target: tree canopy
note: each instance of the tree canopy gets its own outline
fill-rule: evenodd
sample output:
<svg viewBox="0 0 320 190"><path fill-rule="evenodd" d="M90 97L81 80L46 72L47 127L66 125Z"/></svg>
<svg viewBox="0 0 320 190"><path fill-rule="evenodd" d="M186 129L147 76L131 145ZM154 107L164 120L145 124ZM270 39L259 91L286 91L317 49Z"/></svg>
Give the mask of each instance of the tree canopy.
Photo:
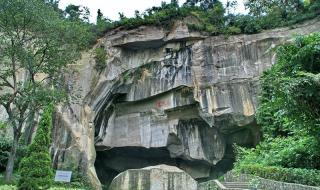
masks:
<svg viewBox="0 0 320 190"><path fill-rule="evenodd" d="M65 67L79 57L79 51L84 47L88 47L88 40L91 34L89 30L74 22L65 19L56 11L54 7L41 0L0 0L0 88L2 92L0 95L0 103L5 109L8 114L8 125L13 128L14 134L14 141L7 166L6 180L10 180L12 173L15 156L18 142L22 134L22 130L29 118L33 117L38 111L50 101L59 102L64 99L65 88L62 73Z"/></svg>
<svg viewBox="0 0 320 190"><path fill-rule="evenodd" d="M319 186L320 184L320 165L319 161L320 157L320 93L320 33L316 33L308 36L297 36L294 43L288 43L280 46L276 49L277 55L277 62L269 71L265 72L261 79L261 91L257 116L258 124L262 126L264 136L264 140L254 149L250 149L238 148L238 161L236 165L242 172L246 172L251 174L258 173L264 177L279 180L275 177L281 173L286 176L282 180L289 182L295 182Z"/></svg>

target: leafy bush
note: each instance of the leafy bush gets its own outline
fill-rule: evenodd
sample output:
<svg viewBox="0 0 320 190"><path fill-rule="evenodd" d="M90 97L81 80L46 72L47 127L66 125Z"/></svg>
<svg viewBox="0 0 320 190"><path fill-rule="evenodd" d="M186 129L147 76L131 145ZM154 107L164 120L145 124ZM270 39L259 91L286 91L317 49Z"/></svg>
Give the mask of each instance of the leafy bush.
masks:
<svg viewBox="0 0 320 190"><path fill-rule="evenodd" d="M99 71L101 71L106 67L107 61L107 57L105 49L103 47L99 47L95 49L95 63L96 61L95 69Z"/></svg>
<svg viewBox="0 0 320 190"><path fill-rule="evenodd" d="M320 32L306 36L297 36L294 43L290 43L280 46L276 49L277 55L277 63L261 77L261 93L259 99L260 102L257 113L257 121L262 127L265 139L255 149L249 149L237 147L238 157L235 166L242 171L248 173L271 179L280 180L287 182L300 183L310 185L320 185L320 138L319 140L320 132Z"/></svg>
<svg viewBox="0 0 320 190"><path fill-rule="evenodd" d="M320 1L316 0L313 0L309 7L309 11L314 12L319 15L320 13Z"/></svg>
<svg viewBox="0 0 320 190"><path fill-rule="evenodd" d="M147 10L143 13L136 12L136 17L128 18L121 14L119 21L110 22L107 18L103 25L100 18L96 27L98 31L108 31L118 27L122 29L132 29L144 25L163 26L161 27L170 28L176 20L182 19L188 16L193 16L197 18L199 22L198 24L193 24L189 23L188 26L191 31L197 31L206 32L212 35L227 34L227 35L240 33L239 28L241 29L241 33L252 34L261 32L262 30L285 26L289 26L315 17L320 14L320 3L314 1L308 6L301 7L298 11L294 9L290 10L283 10L283 6L279 6L279 3L274 3L278 6L271 7L272 11L267 11L267 13L256 15L255 14L249 15L235 15L231 14L225 15L225 9L220 1L214 1L205 10L202 5L198 6L194 3L186 3L184 6L180 7L174 2L169 4L164 3L159 7L153 7Z"/></svg>
<svg viewBox="0 0 320 190"><path fill-rule="evenodd" d="M71 181L70 183L58 182L54 182L53 186L56 187L58 187L62 189L76 189L89 190L94 189L88 179L85 175L85 174L75 171L72 174Z"/></svg>
<svg viewBox="0 0 320 190"><path fill-rule="evenodd" d="M48 190L87 190L84 188L68 187L53 187ZM0 184L0 189L3 190L17 190L17 187L12 185L3 185L1 186Z"/></svg>
<svg viewBox="0 0 320 190"><path fill-rule="evenodd" d="M286 182L291 183L296 183L314 186L320 186L320 171L318 170L304 169L290 168L286 168L271 166L265 166L257 164L252 164L248 165L243 165L239 170L240 172L257 176L264 178L273 180Z"/></svg>
<svg viewBox="0 0 320 190"><path fill-rule="evenodd" d="M301 36L297 37L295 43L288 44L278 47L277 50L278 61L273 67L262 76L261 81L262 92L260 98L260 104L257 111L257 119L259 124L263 126L264 132L270 136L285 136L292 135L296 133L300 135L310 135L318 138L320 134L320 98L319 94L320 90L320 86L315 76L320 73L320 33L303 37Z"/></svg>
<svg viewBox="0 0 320 190"><path fill-rule="evenodd" d="M236 147L237 153L238 159L237 157L238 162L235 166L244 164L249 165L252 163L257 163L268 166L273 166L286 167L299 168L320 169L320 164L318 160L320 159L320 151L318 143L316 139L312 137L305 137L300 137L272 138L262 141L256 148L252 149Z"/></svg>
<svg viewBox="0 0 320 190"><path fill-rule="evenodd" d="M21 161L19 171L21 177L18 184L19 189L27 190L40 189L44 189L48 188L52 185L53 181L53 175L54 177L53 171L51 167L51 158L49 153L50 139L50 133L52 126L52 112L53 106L51 105L45 109L38 127L37 133L32 143L28 148L27 156Z"/></svg>
<svg viewBox="0 0 320 190"><path fill-rule="evenodd" d="M2 185L4 186L0 186L0 189L3 190L16 190L17 188L15 186L11 185Z"/></svg>
<svg viewBox="0 0 320 190"><path fill-rule="evenodd" d="M1 137L0 135L0 172L5 170L7 164L8 158L11 148L12 144L12 140L6 137Z"/></svg>
<svg viewBox="0 0 320 190"><path fill-rule="evenodd" d="M252 34L257 33L261 31L261 27L260 27L259 23L255 17L247 15L238 15L240 16L233 17L232 20L231 24L238 28L240 28L242 33L248 34Z"/></svg>
<svg viewBox="0 0 320 190"><path fill-rule="evenodd" d="M237 27L233 26L229 27L228 27L224 33L228 35L240 34L241 33L241 29Z"/></svg>

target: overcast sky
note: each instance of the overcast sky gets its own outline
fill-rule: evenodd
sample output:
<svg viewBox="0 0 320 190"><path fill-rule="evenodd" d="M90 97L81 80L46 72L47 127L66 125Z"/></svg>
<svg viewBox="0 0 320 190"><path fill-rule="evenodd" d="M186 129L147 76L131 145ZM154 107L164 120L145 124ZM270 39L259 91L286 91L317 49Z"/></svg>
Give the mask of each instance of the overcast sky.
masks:
<svg viewBox="0 0 320 190"><path fill-rule="evenodd" d="M170 2L170 0L60 0L60 4L59 5L61 9L63 9L68 5L70 4L79 5L85 6L89 8L91 13L91 22L95 22L96 18L97 10L100 9L104 15L110 19L115 20L119 19L119 12L123 12L127 17L132 17L134 14L135 10L139 10L141 12L153 6L160 6L162 1ZM238 7L237 12L244 13L245 11L243 3L244 0L238 0ZM179 0L180 4L184 4L185 0ZM224 4L227 0L221 0Z"/></svg>

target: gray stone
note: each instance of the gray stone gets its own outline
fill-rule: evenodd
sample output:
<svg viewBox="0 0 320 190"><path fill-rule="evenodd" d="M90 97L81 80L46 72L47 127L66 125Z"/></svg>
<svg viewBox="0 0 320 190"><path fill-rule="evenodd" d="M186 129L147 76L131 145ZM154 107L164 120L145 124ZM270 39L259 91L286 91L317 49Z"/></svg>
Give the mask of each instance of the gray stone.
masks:
<svg viewBox="0 0 320 190"><path fill-rule="evenodd" d="M82 59L70 67L71 73L67 77L71 95L81 95L77 103L58 106L53 133L54 137L52 149L55 168L73 169L86 176L96 189L101 189L100 181L107 186L116 175L129 169L137 169L154 165L165 164L177 167L185 171L195 179L204 181L218 176L230 169L234 158L232 144L237 143L248 146L252 146L259 142L259 127L254 119L258 102L257 97L259 90L259 76L276 62L276 55L272 50L276 45L289 41L295 34L307 34L320 31L320 20L316 19L294 27L271 30L252 35L221 36L211 37L188 31L184 21L177 21L171 30L146 26L131 30L113 30L100 39L95 47L104 47L108 58L106 68L102 71L95 71L94 49L84 53ZM197 22L189 18L188 22Z"/></svg>
<svg viewBox="0 0 320 190"><path fill-rule="evenodd" d="M199 23L198 18L190 16L182 20L175 21L171 29L161 27L151 26L141 26L135 29L129 30L123 30L121 27L108 33L106 36L111 43L112 46L125 48L135 50L153 48L159 48L169 42L178 41L188 41L204 39L205 37L198 32L194 32L189 30L186 23L190 24L193 23Z"/></svg>
<svg viewBox="0 0 320 190"><path fill-rule="evenodd" d="M320 190L320 187L315 186L311 186L293 183L289 183L278 181L263 178L251 175L245 174L240 174L232 171L227 173L223 177L225 182L249 182L253 180L258 180L259 182L259 186L258 184L259 189L276 190ZM207 190L204 184L199 184L199 187L201 187L201 190Z"/></svg>
<svg viewBox="0 0 320 190"><path fill-rule="evenodd" d="M111 184L109 188L111 190L197 190L197 182L193 179L186 173L182 170L175 167L164 165L160 165L156 166L153 166L140 169L131 169L124 172L115 177Z"/></svg>

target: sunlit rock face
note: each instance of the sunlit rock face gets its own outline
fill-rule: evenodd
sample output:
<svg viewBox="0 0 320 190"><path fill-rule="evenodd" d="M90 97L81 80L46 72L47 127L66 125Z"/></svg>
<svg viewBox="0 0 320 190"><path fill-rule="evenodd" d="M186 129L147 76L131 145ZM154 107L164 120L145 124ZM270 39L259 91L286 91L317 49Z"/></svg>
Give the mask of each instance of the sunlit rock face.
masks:
<svg viewBox="0 0 320 190"><path fill-rule="evenodd" d="M100 72L94 69L95 62L93 52L84 53L82 59L72 67L74 72L66 76L70 89L70 94L79 96L78 103L58 107L55 122L53 152L54 166L61 169L69 169L85 175L98 190L102 182L106 187L120 173L130 169L138 169L150 166L165 164L179 168L198 181L202 181L219 176L232 167L234 157L232 144L236 143L247 146L253 146L259 141L260 135L255 119L255 114L258 102L259 80L260 75L275 63L274 47L291 39L294 34L307 34L320 30L320 21L313 20L292 29L286 28L268 31L254 35L245 35L208 37L189 31L184 22L177 22L171 30L154 27L142 27L128 31L115 30L108 33L98 43L95 47L104 47L108 58L107 68Z"/></svg>

